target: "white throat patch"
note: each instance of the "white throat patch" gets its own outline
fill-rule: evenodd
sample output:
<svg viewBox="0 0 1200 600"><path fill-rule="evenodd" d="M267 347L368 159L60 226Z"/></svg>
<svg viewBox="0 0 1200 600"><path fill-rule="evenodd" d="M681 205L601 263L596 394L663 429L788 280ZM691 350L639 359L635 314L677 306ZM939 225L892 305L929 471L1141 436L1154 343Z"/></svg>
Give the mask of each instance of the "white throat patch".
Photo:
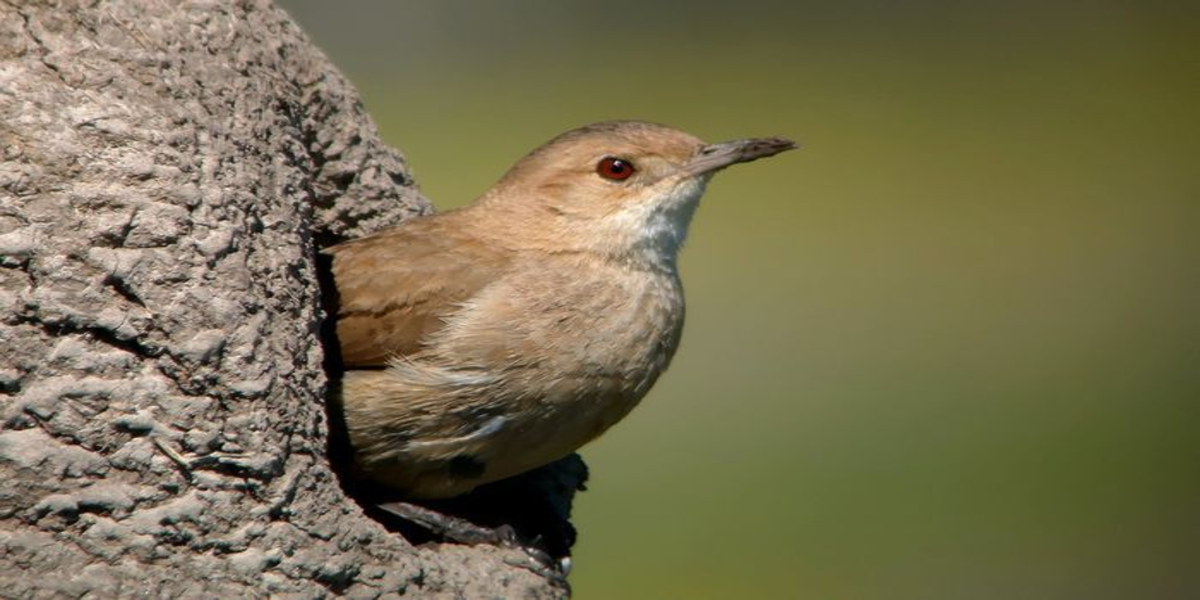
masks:
<svg viewBox="0 0 1200 600"><path fill-rule="evenodd" d="M622 247L618 252L637 262L644 262L659 268L673 269L677 256L685 241L691 221L706 187L707 176L687 179L668 189L665 194L652 201L629 204L607 218L609 232Z"/></svg>

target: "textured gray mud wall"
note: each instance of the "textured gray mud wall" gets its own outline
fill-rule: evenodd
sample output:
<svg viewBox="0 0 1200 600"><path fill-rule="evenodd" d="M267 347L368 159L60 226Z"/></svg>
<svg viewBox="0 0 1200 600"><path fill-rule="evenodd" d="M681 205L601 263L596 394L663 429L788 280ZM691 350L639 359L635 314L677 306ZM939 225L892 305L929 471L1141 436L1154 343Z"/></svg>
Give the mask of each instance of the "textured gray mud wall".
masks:
<svg viewBox="0 0 1200 600"><path fill-rule="evenodd" d="M557 596L565 590L535 574L523 552L486 547L415 548L367 518L344 497L327 465L317 286L313 268L314 238L327 242L367 232L429 209L409 178L402 156L382 144L351 89L281 10L264 1L154 1L48 2L0 0L0 523L0 596L110 595L231 596L294 592L306 597L342 592L367 597L390 591L470 596Z"/></svg>

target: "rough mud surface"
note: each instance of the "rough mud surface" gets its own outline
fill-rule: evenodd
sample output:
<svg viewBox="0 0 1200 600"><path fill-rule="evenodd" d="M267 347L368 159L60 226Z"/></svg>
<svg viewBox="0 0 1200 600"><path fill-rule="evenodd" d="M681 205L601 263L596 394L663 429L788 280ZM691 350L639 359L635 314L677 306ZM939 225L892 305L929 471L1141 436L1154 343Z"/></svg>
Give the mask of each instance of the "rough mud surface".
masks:
<svg viewBox="0 0 1200 600"><path fill-rule="evenodd" d="M0 0L0 578L0 595L17 597L102 596L236 597L272 595L369 597L398 594L462 597L559 597L566 585L540 571L523 551L489 546L414 546L384 528L346 498L328 465L315 248L429 211L398 153L382 144L352 89L282 11L260 0L51 2Z"/></svg>

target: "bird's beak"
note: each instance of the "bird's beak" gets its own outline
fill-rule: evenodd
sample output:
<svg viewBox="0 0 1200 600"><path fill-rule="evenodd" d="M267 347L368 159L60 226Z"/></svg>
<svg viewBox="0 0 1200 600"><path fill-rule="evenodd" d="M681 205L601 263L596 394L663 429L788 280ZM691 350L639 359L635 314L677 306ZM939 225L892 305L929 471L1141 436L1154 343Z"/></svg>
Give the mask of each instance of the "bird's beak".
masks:
<svg viewBox="0 0 1200 600"><path fill-rule="evenodd" d="M757 138L729 141L706 146L682 168L688 176L711 173L736 163L748 162L778 154L785 151L797 148L797 144L789 139L777 137Z"/></svg>

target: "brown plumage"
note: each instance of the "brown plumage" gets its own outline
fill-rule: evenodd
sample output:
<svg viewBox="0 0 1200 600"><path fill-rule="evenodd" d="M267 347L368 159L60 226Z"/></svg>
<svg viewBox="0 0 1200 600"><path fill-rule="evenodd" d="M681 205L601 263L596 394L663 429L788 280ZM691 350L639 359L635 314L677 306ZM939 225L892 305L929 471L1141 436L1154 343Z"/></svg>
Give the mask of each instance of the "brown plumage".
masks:
<svg viewBox="0 0 1200 600"><path fill-rule="evenodd" d="M563 134L523 158L489 191L469 207L407 222L394 229L329 248L340 303L336 328L346 371L342 383L341 404L360 473L413 497L436 498L460 495L483 483L514 475L560 458L603 432L632 409L668 365L680 339L685 305L675 260L706 182L717 169L792 149L791 141L773 138L709 145L681 131L647 123L623 121L596 124Z"/></svg>

